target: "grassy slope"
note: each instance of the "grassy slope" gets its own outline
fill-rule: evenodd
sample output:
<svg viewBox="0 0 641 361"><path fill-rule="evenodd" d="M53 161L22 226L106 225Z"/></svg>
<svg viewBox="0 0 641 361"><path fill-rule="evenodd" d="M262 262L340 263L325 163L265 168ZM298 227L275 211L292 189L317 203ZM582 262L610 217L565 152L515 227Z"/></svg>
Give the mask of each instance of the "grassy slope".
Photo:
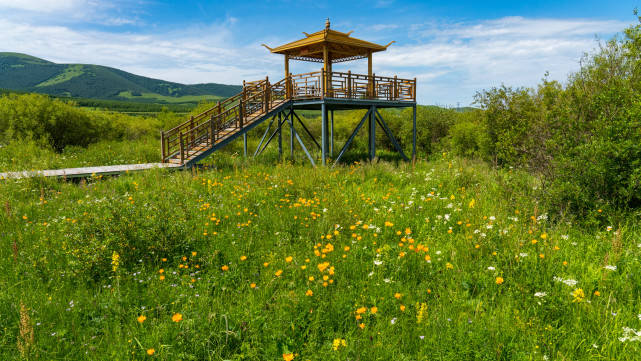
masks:
<svg viewBox="0 0 641 361"><path fill-rule="evenodd" d="M142 93L138 96L134 96L131 91L118 93L118 97L121 98L127 99L131 101L142 101L154 103L196 103L204 101L213 101L222 100L223 98L218 96L210 95L195 95L173 96L165 96L153 93Z"/></svg>
<svg viewBox="0 0 641 361"><path fill-rule="evenodd" d="M0 53L0 88L43 93L60 96L102 99L128 99L118 96L122 92L150 93L155 98L169 97L173 101L161 100L165 102L172 103L176 102L175 98L189 96L197 98L196 102L202 97L229 97L241 91L241 86L226 85L213 83L205 84L187 85L143 77L105 66L78 64L57 64L41 59L23 54L13 53ZM140 101L150 101L141 96Z"/></svg>
<svg viewBox="0 0 641 361"><path fill-rule="evenodd" d="M17 359L21 302L24 336L33 328L33 345L23 353L42 359L143 359L153 347L157 359L223 359L276 360L291 352L297 360L359 360L572 359L635 359L638 342L621 342L623 327L640 328L639 224L589 231L565 223L557 225L548 222L532 198L533 179L521 174L491 171L483 165L453 158L395 166L385 164L328 169L303 166L246 164L222 154L214 160L222 169L191 173L150 172L78 185L42 180L0 182L2 244L0 248L0 359ZM554 280L554 276L579 281L574 287ZM332 347L334 339L344 339L346 346ZM583 297L572 296L574 289L582 289ZM617 265L615 272L602 268L606 265ZM179 313L183 320L171 321Z"/></svg>

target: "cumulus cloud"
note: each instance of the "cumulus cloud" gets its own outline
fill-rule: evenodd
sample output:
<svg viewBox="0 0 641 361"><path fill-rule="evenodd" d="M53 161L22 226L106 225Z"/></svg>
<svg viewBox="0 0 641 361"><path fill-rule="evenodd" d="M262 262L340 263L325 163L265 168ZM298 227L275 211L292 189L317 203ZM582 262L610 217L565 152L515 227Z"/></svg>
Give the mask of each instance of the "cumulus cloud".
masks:
<svg viewBox="0 0 641 361"><path fill-rule="evenodd" d="M264 66L269 67L282 62L275 59L260 59L266 54L258 46L242 47L235 45L226 23L214 25L192 27L179 32L172 32L160 34L142 34L116 33L100 31L78 31L65 26L40 26L29 24L23 24L0 19L0 51L11 51L22 52L60 63L89 63L112 66L138 74L173 81L185 83L220 82L238 84L244 78L251 79L265 77Z"/></svg>
<svg viewBox="0 0 641 361"><path fill-rule="evenodd" d="M39 12L48 13L53 12L66 11L88 5L87 0L0 0L0 8L20 10L35 12Z"/></svg>
<svg viewBox="0 0 641 361"><path fill-rule="evenodd" d="M386 68L400 70L409 73L416 72L419 80L428 81L419 84L419 95L424 103L452 103L460 101L468 105L476 91L503 83L516 86L534 86L547 70L553 79L564 80L569 73L578 69L578 63L582 55L596 46L595 35L609 36L623 29L627 24L623 22L573 19L529 19L521 17L508 17L471 24L429 24L412 26L412 34L417 34L413 43L391 47L388 51L377 56L377 64Z"/></svg>
<svg viewBox="0 0 641 361"><path fill-rule="evenodd" d="M578 70L578 62L583 53L595 47L595 34L607 38L628 24L616 21L569 19L531 19L519 17L509 17L472 23L395 25L382 24L363 28L364 32L358 36L370 40L387 42L390 34L400 41L385 52L374 54L375 73L383 75L397 75L403 78L418 78L418 102L426 104L470 104L476 91L503 83L516 86L534 86L547 70L553 79L564 80L570 71ZM243 42L231 29L246 26L242 19L230 18L218 23L194 25L186 29L148 33L143 30L127 32L87 30L72 23L60 24L35 21L31 18L3 17L0 21L0 51L23 52L57 62L70 63L91 63L111 66L142 75L184 83L213 82L239 84L243 79L254 80L269 75L271 79L280 79L282 72L282 58L268 53L258 44L265 42L273 45L292 40L274 37L270 34L259 34L256 39L244 36ZM85 9L103 5L95 0L57 0L27 1L19 2L24 11L41 11L32 9L38 4L48 11L58 11L66 7ZM366 71L366 61L336 64L336 70ZM292 63L292 72L304 72L319 69L319 64ZM116 16L121 9L115 13L107 11L114 25L130 24L129 18ZM0 9L15 3L9 0L0 0Z"/></svg>

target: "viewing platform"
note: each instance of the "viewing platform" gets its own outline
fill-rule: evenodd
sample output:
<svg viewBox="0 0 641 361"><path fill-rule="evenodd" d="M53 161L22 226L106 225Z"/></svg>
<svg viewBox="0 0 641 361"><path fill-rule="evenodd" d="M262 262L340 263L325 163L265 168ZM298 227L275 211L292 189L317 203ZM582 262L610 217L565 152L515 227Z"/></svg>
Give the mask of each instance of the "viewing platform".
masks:
<svg viewBox="0 0 641 361"><path fill-rule="evenodd" d="M339 161L364 123L368 121L370 160L375 157L375 131L377 123L404 159L408 160L377 108L413 107L413 138L412 157L415 157L416 131L416 79L405 79L394 76L379 76L372 73L372 53L386 50L393 42L383 46L350 37L351 32L343 33L331 29L328 19L325 29L312 34L305 33L305 38L273 49L263 44L270 52L285 55L285 77L273 84L268 78L251 82L243 82L242 92L221 102L204 112L171 129L161 133L161 150L162 162L189 167L242 135L247 155L247 133L259 124L268 121L268 126L254 155L260 154L277 133L279 137L279 151L282 155L282 127L287 124L291 130L290 148L293 156L294 137L313 165L314 158L303 142L294 126L296 120L321 151L321 161L324 166L329 155L333 152L333 111L356 109L364 109L368 111L357 125L335 160ZM321 143L317 142L295 111L300 110L320 110L322 122ZM332 71L332 64L368 58L368 74ZM289 74L290 59L323 63L323 68L318 71L300 74ZM274 121L276 125L271 137L267 138Z"/></svg>

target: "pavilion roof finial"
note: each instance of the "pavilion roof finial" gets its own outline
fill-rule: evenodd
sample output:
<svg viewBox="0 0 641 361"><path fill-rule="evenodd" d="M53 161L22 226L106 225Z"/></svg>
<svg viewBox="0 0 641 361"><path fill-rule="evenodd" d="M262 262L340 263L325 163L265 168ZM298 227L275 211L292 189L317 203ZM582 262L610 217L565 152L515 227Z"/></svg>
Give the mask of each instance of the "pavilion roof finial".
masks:
<svg viewBox="0 0 641 361"><path fill-rule="evenodd" d="M326 30L329 30L330 28L330 21L329 16L326 20L325 27Z"/></svg>

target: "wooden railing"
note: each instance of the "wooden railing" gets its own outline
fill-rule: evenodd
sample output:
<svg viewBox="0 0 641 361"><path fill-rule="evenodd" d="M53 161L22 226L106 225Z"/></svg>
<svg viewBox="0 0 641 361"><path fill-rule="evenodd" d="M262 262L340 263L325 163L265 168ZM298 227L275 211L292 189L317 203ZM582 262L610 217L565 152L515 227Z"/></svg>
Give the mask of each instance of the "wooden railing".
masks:
<svg viewBox="0 0 641 361"><path fill-rule="evenodd" d="M329 98L375 100L410 102L416 102L416 79L402 79L395 77L370 76L348 72L327 72L321 71L292 75L273 84L270 83L268 78L252 82L243 82L243 89L241 93L217 103L215 106L177 126L161 133L162 162L167 162L171 159L177 160L182 164L192 156L209 148L221 140L234 133L278 107L290 101Z"/></svg>

